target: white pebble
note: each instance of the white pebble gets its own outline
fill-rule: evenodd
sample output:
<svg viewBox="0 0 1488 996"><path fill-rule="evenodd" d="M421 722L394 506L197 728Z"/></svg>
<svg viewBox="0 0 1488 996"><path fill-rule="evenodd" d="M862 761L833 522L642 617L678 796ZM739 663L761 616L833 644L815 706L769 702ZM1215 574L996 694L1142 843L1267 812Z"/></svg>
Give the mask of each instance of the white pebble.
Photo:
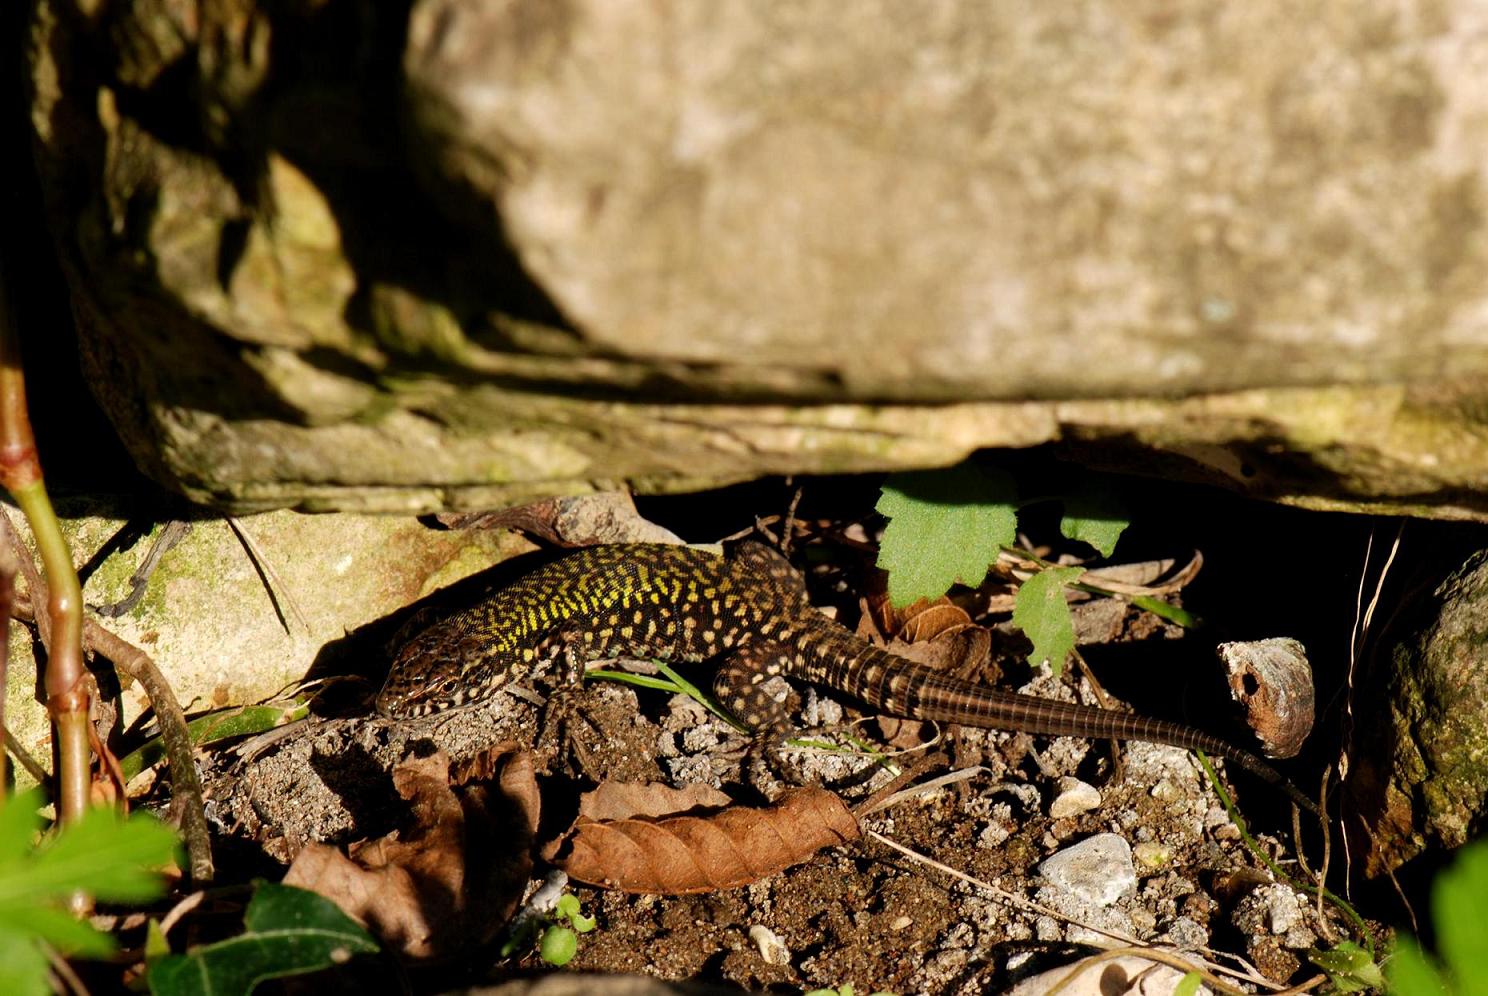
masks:
<svg viewBox="0 0 1488 996"><path fill-rule="evenodd" d="M1100 792L1093 786L1076 778L1067 777L1060 780L1060 793L1051 803L1049 811L1050 818L1059 819L1071 816L1094 809L1100 805L1102 800Z"/></svg>
<svg viewBox="0 0 1488 996"><path fill-rule="evenodd" d="M1090 837L1049 857L1038 866L1039 873L1054 887L1071 893L1084 901L1103 907L1110 906L1122 897L1135 891L1137 883L1130 844L1117 834L1104 833Z"/></svg>

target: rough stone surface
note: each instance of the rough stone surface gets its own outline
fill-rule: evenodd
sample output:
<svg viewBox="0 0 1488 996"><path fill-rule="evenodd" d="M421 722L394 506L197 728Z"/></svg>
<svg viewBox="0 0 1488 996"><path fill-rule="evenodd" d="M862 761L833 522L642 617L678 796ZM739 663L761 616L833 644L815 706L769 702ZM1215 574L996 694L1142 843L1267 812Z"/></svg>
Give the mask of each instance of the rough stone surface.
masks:
<svg viewBox="0 0 1488 996"><path fill-rule="evenodd" d="M1039 865L1039 872L1051 885L1071 893L1083 900L1101 906L1109 906L1135 891L1137 879L1132 861L1131 845L1122 836L1107 833L1095 835L1056 853Z"/></svg>
<svg viewBox="0 0 1488 996"><path fill-rule="evenodd" d="M161 558L138 603L122 617L99 619L102 625L150 654L189 712L264 701L335 662L342 673L363 672L371 682L380 680L386 667L385 645L393 636L398 618L384 619L419 598L531 546L504 531L466 533L430 529L413 520L381 516L313 516L280 511L235 523L255 549L251 557L235 530L221 520L203 520ZM34 755L49 757L50 737L45 711L36 700L38 687L29 639L12 639L6 707L7 725ZM143 562L152 540L147 538L105 557L87 579L83 595L88 606L114 603L130 592L129 577ZM67 520L66 534L78 566L87 563L126 523L100 518ZM105 699L121 711L123 729L136 721L149 702L138 684L115 691L105 689ZM11 516L24 534L21 516Z"/></svg>
<svg viewBox="0 0 1488 996"><path fill-rule="evenodd" d="M1375 874L1394 869L1427 849L1453 849L1482 834L1488 812L1488 646L1488 551L1479 551L1436 587L1430 598L1419 598L1392 648L1358 684L1360 699L1354 711L1382 725L1355 732L1346 788L1357 817L1342 822L1364 855L1366 873ZM1370 829L1367 835L1357 832L1360 820Z"/></svg>
<svg viewBox="0 0 1488 996"><path fill-rule="evenodd" d="M1063 442L1071 451L1307 504L1482 517L1488 513L1488 246L1481 150L1488 145L1488 13L1468 0L1380 0L1300 19L1283 3L1008 8L982 4L654 5L603 0L276 5L143 2L82 12L61 0L41 0L34 11L29 68L39 174L79 323L87 373L133 455L150 474L198 500L240 509L286 505L396 510L486 506L617 482L671 490L774 472L837 471L947 463L978 447Z"/></svg>

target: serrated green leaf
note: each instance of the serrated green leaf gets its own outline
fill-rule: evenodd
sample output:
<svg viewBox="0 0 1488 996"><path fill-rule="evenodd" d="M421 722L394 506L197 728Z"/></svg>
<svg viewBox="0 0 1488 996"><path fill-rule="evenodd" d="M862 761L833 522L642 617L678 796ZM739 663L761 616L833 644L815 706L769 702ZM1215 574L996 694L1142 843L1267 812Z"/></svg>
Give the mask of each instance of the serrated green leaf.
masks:
<svg viewBox="0 0 1488 996"><path fill-rule="evenodd" d="M51 900L82 889L105 901L126 903L147 900L162 894L163 886L157 868L176 859L179 848L175 832L147 815L137 814L125 821L110 809L101 807L88 810L79 820L37 848L32 857L9 868L0 878L0 907Z"/></svg>
<svg viewBox="0 0 1488 996"><path fill-rule="evenodd" d="M1173 988L1172 996L1194 996L1202 982L1202 977L1197 971L1190 971L1183 976Z"/></svg>
<svg viewBox="0 0 1488 996"><path fill-rule="evenodd" d="M1001 547L1016 540L1016 488L1010 476L969 462L945 469L894 474L886 480L876 510L889 518L878 557L878 566L888 572L888 592L892 605L905 606L921 598L936 599L958 581L973 587L981 582Z"/></svg>
<svg viewBox="0 0 1488 996"><path fill-rule="evenodd" d="M1412 938L1406 936L1397 941L1392 956L1384 967L1389 991L1394 996L1445 996L1449 991L1440 973Z"/></svg>
<svg viewBox="0 0 1488 996"><path fill-rule="evenodd" d="M1035 668L1047 661L1056 676L1061 673L1064 661L1074 646L1075 636L1072 618L1065 596L1065 586L1072 583L1085 572L1081 567L1052 567L1039 572L1021 585L1016 597L1012 621L1031 641L1033 648L1027 659Z"/></svg>
<svg viewBox="0 0 1488 996"><path fill-rule="evenodd" d="M37 832L43 824L43 818L38 811L43 803L40 791L32 790L0 802L0 875L13 862L29 856L35 845Z"/></svg>
<svg viewBox="0 0 1488 996"><path fill-rule="evenodd" d="M48 964L46 958L32 939L9 933L0 933L0 990L10 996L50 996L52 989L48 982Z"/></svg>
<svg viewBox="0 0 1488 996"><path fill-rule="evenodd" d="M43 940L64 954L95 958L109 957L118 947L113 937L96 929L58 907L30 903L0 907L0 933Z"/></svg>
<svg viewBox="0 0 1488 996"><path fill-rule="evenodd" d="M544 932L539 943L539 956L545 963L558 967L565 965L577 954L578 939L574 931L564 926L554 925L548 927Z"/></svg>
<svg viewBox="0 0 1488 996"><path fill-rule="evenodd" d="M344 962L355 954L376 952L378 946L365 931L329 900L305 889L260 882L245 914L245 934L199 948L186 954L165 956L149 968L148 979L151 991L159 996L234 996L249 993L260 981L319 970Z"/></svg>
<svg viewBox="0 0 1488 996"><path fill-rule="evenodd" d="M1483 996L1488 993L1488 964L1484 960L1484 953L1488 948L1488 846L1480 843L1462 849L1451 867L1437 876L1432 889L1433 920L1436 930L1436 948L1455 984L1455 991L1462 996Z"/></svg>
<svg viewBox="0 0 1488 996"><path fill-rule="evenodd" d="M1090 482L1091 489L1064 499L1064 513L1060 525L1061 533L1067 538L1088 543L1106 557L1111 556L1120 537L1131 522L1124 503L1111 491L1094 489L1094 482Z"/></svg>

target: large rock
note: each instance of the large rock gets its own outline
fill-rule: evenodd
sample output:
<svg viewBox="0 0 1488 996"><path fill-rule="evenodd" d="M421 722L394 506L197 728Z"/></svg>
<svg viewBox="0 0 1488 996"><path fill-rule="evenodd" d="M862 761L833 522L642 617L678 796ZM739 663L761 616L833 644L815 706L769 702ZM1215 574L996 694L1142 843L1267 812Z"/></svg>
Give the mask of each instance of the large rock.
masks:
<svg viewBox="0 0 1488 996"><path fill-rule="evenodd" d="M494 504L621 480L640 489L676 489L772 472L849 470L947 463L976 448L1061 441L1114 459L1302 503L1481 517L1488 513L1488 242L1484 233L1488 12L1468 1L1369 3L1300 18L1284 3L1010 7L974 3L892 4L418 0L415 4L81 3L37 0L30 48L38 162L94 385L136 459L155 477L199 500L239 509L286 505L406 510Z"/></svg>
<svg viewBox="0 0 1488 996"><path fill-rule="evenodd" d="M1488 826L1488 763L1484 746L1488 741L1488 551L1479 551L1435 588L1430 598L1419 598L1393 633L1387 657L1361 676L1356 711L1362 727L1354 734L1347 785L1351 808L1358 816L1342 821L1369 875L1390 871L1427 849L1453 849L1481 835Z"/></svg>

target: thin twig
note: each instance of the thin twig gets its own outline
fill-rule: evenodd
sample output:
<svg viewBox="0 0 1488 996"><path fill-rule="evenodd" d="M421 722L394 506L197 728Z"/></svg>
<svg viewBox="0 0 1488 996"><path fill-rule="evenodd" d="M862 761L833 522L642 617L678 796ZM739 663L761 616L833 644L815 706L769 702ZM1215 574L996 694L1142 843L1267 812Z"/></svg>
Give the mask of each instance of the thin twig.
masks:
<svg viewBox="0 0 1488 996"><path fill-rule="evenodd" d="M173 906L161 920L159 926L161 936L167 936L179 920L202 903L207 896L207 892L203 890L198 890L185 897Z"/></svg>
<svg viewBox="0 0 1488 996"><path fill-rule="evenodd" d="M7 728L3 732L4 742L6 748L39 785L47 785L51 778L50 774L26 749Z"/></svg>
<svg viewBox="0 0 1488 996"><path fill-rule="evenodd" d="M1343 746L1337 762L1341 778L1347 780L1353 737L1353 708L1356 668L1389 570L1401 545L1405 521L1401 519L1387 558L1377 577L1375 587L1368 605L1361 614L1362 596L1371 558L1374 535L1372 528L1368 538L1356 597L1355 614L1351 634L1346 681L1342 736ZM1352 848L1349 835L1345 832L1341 838L1345 872L1344 895L1351 895ZM1414 926L1415 920L1414 912L1407 901L1406 908Z"/></svg>
<svg viewBox="0 0 1488 996"><path fill-rule="evenodd" d="M1016 895L913 850L875 831L864 829L865 835L918 862L936 869L978 889L988 892L1001 901L1018 909L1041 916L1047 916L1103 935L1135 948L1150 950L1155 946L1120 931L1095 925L1063 914L1054 909ZM1242 972L1205 960L1204 965L1211 971L1277 991L1283 988L1253 971Z"/></svg>
<svg viewBox="0 0 1488 996"><path fill-rule="evenodd" d="M226 522L248 554L251 562L259 574L276 613L287 634L292 633L280 604L279 597L281 592L285 604L306 633L312 629L293 596L291 589L284 581L250 535L236 518L227 515Z"/></svg>
<svg viewBox="0 0 1488 996"><path fill-rule="evenodd" d="M978 766L954 771L906 788L907 784L922 775L933 766L946 763L946 757L941 751L922 756L883 786L852 808L854 816L861 820L867 816L897 804L907 798L922 795L948 784L962 781L988 769Z"/></svg>
<svg viewBox="0 0 1488 996"><path fill-rule="evenodd" d="M129 578L130 590L123 598L111 604L89 606L100 616L106 618L117 618L131 612L145 596L149 581L165 554L175 547L189 532L192 524L185 520L168 520L154 539L140 564Z"/></svg>
<svg viewBox="0 0 1488 996"><path fill-rule="evenodd" d="M88 996L90 992L64 956L49 944L42 942L41 946L55 979L65 985L67 992L75 996Z"/></svg>

